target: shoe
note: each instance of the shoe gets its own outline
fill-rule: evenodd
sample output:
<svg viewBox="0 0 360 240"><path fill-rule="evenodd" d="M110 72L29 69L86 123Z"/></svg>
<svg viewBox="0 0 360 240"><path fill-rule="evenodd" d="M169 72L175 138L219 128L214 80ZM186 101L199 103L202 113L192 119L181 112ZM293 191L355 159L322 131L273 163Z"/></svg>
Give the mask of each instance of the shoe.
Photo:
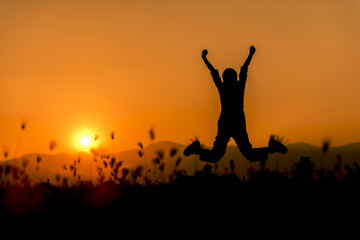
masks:
<svg viewBox="0 0 360 240"><path fill-rule="evenodd" d="M281 143L277 141L273 138L270 138L268 146L269 148L269 153L279 152L280 153L284 154L288 152L288 150L285 145L284 145Z"/></svg>
<svg viewBox="0 0 360 240"><path fill-rule="evenodd" d="M192 154L199 154L201 148L200 143L198 140L195 140L194 142L187 147L186 148L183 153L184 153L185 156L190 156Z"/></svg>

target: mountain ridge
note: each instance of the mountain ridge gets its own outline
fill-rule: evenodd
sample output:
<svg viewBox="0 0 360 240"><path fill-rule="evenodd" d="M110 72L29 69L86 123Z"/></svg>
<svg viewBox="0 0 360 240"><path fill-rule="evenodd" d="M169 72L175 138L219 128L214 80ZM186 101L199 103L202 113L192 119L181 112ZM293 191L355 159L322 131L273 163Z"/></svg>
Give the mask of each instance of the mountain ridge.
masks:
<svg viewBox="0 0 360 240"><path fill-rule="evenodd" d="M55 154L43 153L27 153L22 155L18 157L12 158L5 160L1 160L0 163L3 162L7 162L16 159L25 157L29 155L34 155L57 156L61 155L72 156L81 154L81 155L85 154L86 155L93 155L89 152L85 151L80 151L80 152L72 154L64 152L59 153ZM149 144L146 146L144 146L144 149L166 144L167 145L176 145L184 148L188 145L185 145L175 142L168 140L164 140L162 141L154 142ZM316 149L320 149L323 147L319 146L315 146L306 142L295 142L297 143L292 143L286 144L287 148L304 147L312 148ZM349 143L337 146L330 146L329 150L339 149L344 148L356 148L360 150L360 142L351 142L353 143ZM115 155L120 153L136 151L140 150L140 147L137 148L133 147L135 148L124 150L116 153L112 153ZM229 145L228 148L237 148L237 146L235 145ZM211 146L203 146L206 148L211 148Z"/></svg>
<svg viewBox="0 0 360 240"><path fill-rule="evenodd" d="M96 153L80 152L76 154L58 153L60 154L50 154L32 153L0 162L0 166L12 165L25 172L33 182L48 179L53 183L57 175L63 178L77 180L69 169L72 168L77 168L77 177L81 175L81 180L97 179L99 171L110 178L111 169L108 165L112 158L121 163L121 168L127 168L131 170L141 165L150 177L167 176L171 175L175 169L186 171L190 176L197 170L201 170L207 163L200 161L198 155L193 155L189 157L183 156L183 151L186 146L172 141L160 141L151 143L146 146L131 149L112 154L104 152L101 157L101 153ZM339 156L341 157L343 166L348 165L352 166L354 162L360 162L360 142L356 142L330 148L325 154L321 147L317 147L304 142L287 144L289 152L284 155L278 153L269 155L269 159L266 162L266 167L270 170L285 171L289 171L300 158L307 155L314 164L315 168L323 167L332 170ZM227 150L223 158L217 164L217 173L220 174L227 172L230 168L229 164L232 159L235 164L235 168L234 172L240 177L248 177L248 168L259 168L259 163L251 163L242 156L236 145L230 145ZM162 173L158 169L159 165L155 161L157 157L166 167ZM216 167L212 163L211 166Z"/></svg>

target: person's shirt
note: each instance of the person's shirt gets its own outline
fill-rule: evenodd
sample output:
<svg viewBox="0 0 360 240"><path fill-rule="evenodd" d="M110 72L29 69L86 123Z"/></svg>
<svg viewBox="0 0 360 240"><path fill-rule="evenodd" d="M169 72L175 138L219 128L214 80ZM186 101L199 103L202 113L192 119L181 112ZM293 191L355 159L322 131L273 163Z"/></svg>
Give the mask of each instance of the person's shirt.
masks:
<svg viewBox="0 0 360 240"><path fill-rule="evenodd" d="M244 98L244 94L245 86L247 75L247 68L243 66L241 69L239 76L239 80L231 83L224 83L221 78L217 69L211 72L212 77L215 84L218 90L220 96L222 115L234 117L240 116L243 117Z"/></svg>

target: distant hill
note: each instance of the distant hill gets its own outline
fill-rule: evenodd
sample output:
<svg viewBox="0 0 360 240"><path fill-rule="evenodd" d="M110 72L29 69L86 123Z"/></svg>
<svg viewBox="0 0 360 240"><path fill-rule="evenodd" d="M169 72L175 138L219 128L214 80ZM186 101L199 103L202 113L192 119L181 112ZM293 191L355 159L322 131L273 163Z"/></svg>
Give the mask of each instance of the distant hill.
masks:
<svg viewBox="0 0 360 240"><path fill-rule="evenodd" d="M275 154L269 158L269 165L274 161L279 161L279 171L282 167L287 168L293 166L293 164L299 160L302 156L306 156L310 157L310 160L314 162L315 168L318 168L322 166L333 171L334 165L337 160L338 154L341 158L343 166L348 165L353 166L353 163L356 162L360 163L360 142L348 144L341 146L334 147L330 147L327 153L323 153L321 147L316 147L306 143L302 143L298 143L292 144L287 145L289 152L285 155L281 156Z"/></svg>
<svg viewBox="0 0 360 240"><path fill-rule="evenodd" d="M186 158L182 153L185 146L175 143L166 141L151 144L143 148L134 149L114 154L110 154L103 152L92 152L94 153L81 152L73 155L64 153L53 155L36 153L32 154L27 154L18 158L10 159L6 161L0 162L0 166L10 165L19 169L19 175L26 175L30 178L32 183L40 181L47 181L48 178L51 183L57 183L56 176L60 176L60 183L65 177L70 184L78 180L79 176L81 180L87 181L91 179L95 181L99 178L99 172L103 174L106 180L110 177L111 169L110 164L113 157L117 163L121 162L121 166L119 169L119 176L122 176L122 169L125 168L132 170L139 166L143 166L143 175L146 171L148 177L152 179L162 178L166 180L170 174L174 171L176 163L180 157L181 159L177 169L185 170L189 175L194 174L195 168L200 169L206 164L198 162L198 156L193 156ZM164 172L158 169L161 163L164 163ZM71 167L76 168L76 176L74 176L74 170L70 171ZM158 163L153 163L155 158L159 159ZM138 152L142 151L141 158ZM4 180L4 175L0 180ZM8 174L7 179L11 178Z"/></svg>
<svg viewBox="0 0 360 240"><path fill-rule="evenodd" d="M194 174L194 170L200 170L204 167L206 163L200 161L198 156L185 157L182 153L186 146L176 143L168 141L164 141L151 144L142 149L138 148L110 155L99 152L89 153L83 152L73 155L63 153L55 155L43 154L28 154L21 157L0 162L0 166L10 165L18 168L20 177L25 174L30 178L32 183L49 180L52 183L57 184L56 176L60 178L59 183L65 178L71 183L78 180L80 175L80 180L98 180L100 171L105 177L105 180L110 177L111 167L110 168L111 158L115 158L116 162L121 161L122 165L119 169L119 176L123 176L121 172L124 167L131 170L141 165L143 168L143 172L149 179L158 179L167 180L169 175L173 173L174 169L186 171L190 175ZM320 147L316 147L306 143L295 143L287 145L289 151L286 155L276 154L270 154L265 166L271 170L289 171L302 156L309 156L311 161L313 161L316 167L322 166L332 170L337 159L337 155L341 156L343 166L348 165L353 166L354 162L360 163L360 143L353 143L337 147L331 147L325 155ZM217 163L217 169L212 165L218 174L222 174L230 171L229 161L234 159L235 167L235 173L240 177L247 177L247 172L250 167L259 168L259 163L251 163L243 157L236 146L229 146L225 155L222 160ZM164 172L158 169L161 163L164 163ZM76 168L76 176L74 176L74 170L69 170L72 167ZM160 163L153 163L156 158ZM177 161L180 161L179 165L175 167ZM138 150L142 151L141 158ZM4 175L0 179L5 180ZM8 174L6 178L11 178Z"/></svg>

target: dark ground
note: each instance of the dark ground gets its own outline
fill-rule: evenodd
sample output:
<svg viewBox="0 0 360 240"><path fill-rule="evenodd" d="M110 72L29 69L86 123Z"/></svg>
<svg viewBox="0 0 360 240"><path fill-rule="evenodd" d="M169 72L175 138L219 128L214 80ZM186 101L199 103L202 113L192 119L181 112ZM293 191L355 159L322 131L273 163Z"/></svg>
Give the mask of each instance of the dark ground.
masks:
<svg viewBox="0 0 360 240"><path fill-rule="evenodd" d="M202 171L198 171L194 176L186 176L178 172L171 183L149 183L144 185L123 179L114 180L95 185L89 182L81 182L73 186L57 186L46 183L41 183L34 186L26 185L18 186L10 185L6 187L0 188L0 212L1 220L9 224L25 224L29 226L64 226L70 228L79 224L118 226L124 227L130 225L152 226L161 229L167 226L172 226L178 230L206 226L207 230L216 229L220 226L227 226L245 223L251 226L276 226L278 230L291 226L304 227L326 225L329 229L334 223L338 224L348 222L357 225L360 211L360 172L356 165L352 167L348 166L346 173L340 175L336 172L320 170L315 171L309 159L304 158L298 162L291 173L282 173L268 170L263 164L259 171L249 171L249 178L245 180L238 177L230 172L225 175L215 175L210 166L205 167Z"/></svg>

